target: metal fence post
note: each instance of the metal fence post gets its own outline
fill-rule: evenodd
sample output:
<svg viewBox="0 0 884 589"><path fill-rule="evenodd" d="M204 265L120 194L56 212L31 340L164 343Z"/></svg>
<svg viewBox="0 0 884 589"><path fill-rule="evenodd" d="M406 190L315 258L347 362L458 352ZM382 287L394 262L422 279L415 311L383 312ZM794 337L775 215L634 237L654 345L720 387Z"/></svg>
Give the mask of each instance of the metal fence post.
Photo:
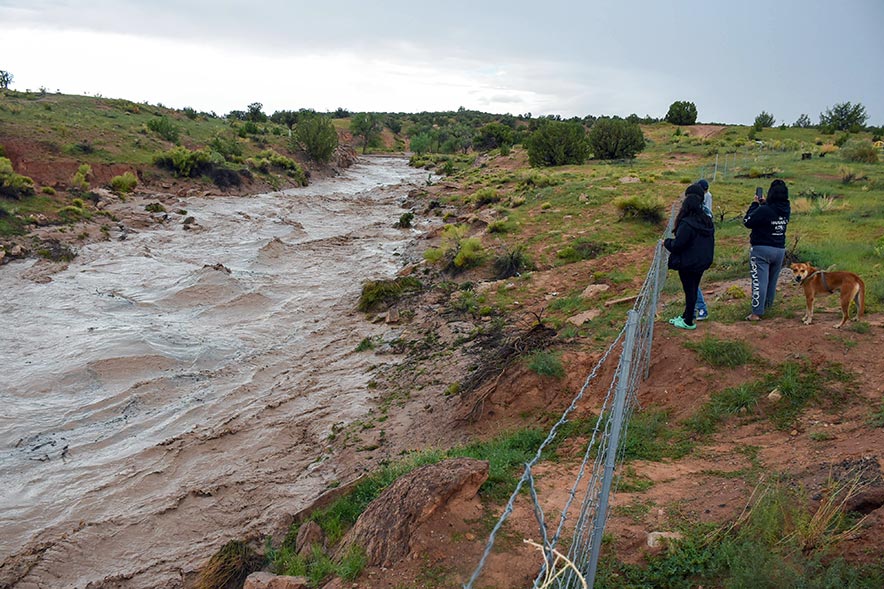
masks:
<svg viewBox="0 0 884 589"><path fill-rule="evenodd" d="M638 313L634 310L629 310L628 315L627 326L614 400L614 405L611 419L613 420L610 434L611 438L608 444L603 478L598 507L596 511L593 526L593 534L590 559L585 577L588 587L593 586L596 573L604 528L606 522L609 496L612 485L613 475L617 459L619 439L622 428L633 356L633 350L639 318Z"/></svg>

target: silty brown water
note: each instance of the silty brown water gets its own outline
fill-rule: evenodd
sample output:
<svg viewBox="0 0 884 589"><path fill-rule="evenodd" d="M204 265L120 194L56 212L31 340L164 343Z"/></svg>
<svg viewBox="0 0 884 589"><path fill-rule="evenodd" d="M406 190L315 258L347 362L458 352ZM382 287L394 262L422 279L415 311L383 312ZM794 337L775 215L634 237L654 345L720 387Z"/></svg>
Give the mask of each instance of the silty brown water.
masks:
<svg viewBox="0 0 884 589"><path fill-rule="evenodd" d="M130 234L128 239L90 245L47 285L24 279L29 263L10 264L0 270L2 285L0 344L5 359L0 394L0 586L31 587L175 587L225 541L277 527L280 518L301 508L341 476L325 445L335 423L347 423L364 414L369 402L366 384L376 357L353 350L362 338L385 332L354 311L363 280L393 276L402 263L397 256L415 233L394 228L406 192L427 177L398 158L365 159L341 176L306 188L242 198L187 199L181 203L204 229L185 232L180 225Z"/></svg>

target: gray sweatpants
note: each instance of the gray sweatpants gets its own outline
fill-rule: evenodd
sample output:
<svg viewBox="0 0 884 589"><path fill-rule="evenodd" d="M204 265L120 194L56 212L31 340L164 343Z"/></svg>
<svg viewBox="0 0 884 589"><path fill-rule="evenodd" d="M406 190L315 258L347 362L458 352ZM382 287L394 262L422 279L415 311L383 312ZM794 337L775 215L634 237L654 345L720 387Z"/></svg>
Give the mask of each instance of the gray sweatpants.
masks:
<svg viewBox="0 0 884 589"><path fill-rule="evenodd" d="M774 300L778 278L784 262L785 249L769 246L750 246L751 305L753 314L761 316L772 306Z"/></svg>

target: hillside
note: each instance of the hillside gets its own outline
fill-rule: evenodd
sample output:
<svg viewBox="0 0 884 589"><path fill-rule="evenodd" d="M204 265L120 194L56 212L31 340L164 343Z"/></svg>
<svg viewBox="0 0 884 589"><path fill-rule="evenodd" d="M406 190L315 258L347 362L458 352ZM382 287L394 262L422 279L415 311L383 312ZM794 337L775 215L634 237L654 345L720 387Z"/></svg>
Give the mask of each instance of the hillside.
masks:
<svg viewBox="0 0 884 589"><path fill-rule="evenodd" d="M776 577L784 569L799 577L859 578L870 588L884 577L879 547L884 539L884 485L879 448L884 440L884 363L879 352L884 341L884 211L882 163L848 163L830 136L813 129L765 129L750 140L747 127L655 123L642 127L649 146L634 160L540 169L529 167L524 147L467 154L427 154L412 161L436 175L406 203L422 233L403 260L402 276L418 279L419 287L394 289L366 311L365 321L390 322L390 336L363 342L357 353L370 354L375 367L368 391L375 405L367 419L344 425L328 440L341 469L353 476L330 487L328 501L342 497L363 481L411 459L435 463L446 453L490 458L503 464L476 497L460 497L444 506L410 538L408 557L389 566L371 563L355 576L357 587L456 587L470 575L523 463L559 416L617 333L643 280L664 224L630 212L654 211L663 220L689 183L703 176L710 180L717 226L716 263L703 280L711 318L692 333L673 330L665 323L681 306L680 284L670 275L658 315L649 375L637 394L641 407L630 426L631 446L609 524L599 587L659 586L662 574L674 586L740 584L754 555L772 554L752 571L769 586L792 586ZM160 222L143 207L185 189L209 196L221 192L208 178L179 179L151 165L153 154L173 146L145 131L148 121L167 116L181 127L181 144L194 150L233 133L239 124L132 103L47 95L0 102L0 144L15 170L56 191L21 200L1 199L5 250L32 237L74 244L110 237L94 219L65 219L60 212L77 198L68 186L82 163L92 166L94 187L130 169L140 178L128 222L144 229ZM739 221L757 185L767 187L774 176L788 183L794 214L788 230L790 257L861 274L867 287L866 318L835 331L835 298L819 300L814 325L801 325L804 299L784 270L773 313L760 323L747 323L747 232ZM266 537L245 538L272 571L313 575L313 586L322 586L334 576L321 557L292 558L293 540L305 519L316 518L327 537L340 535L359 511L329 524L321 509L279 517L297 522L291 529L265 530ZM523 495L479 587L529 587L540 557L520 540L540 538ZM579 409L574 429L539 466L544 506L555 512L575 474L600 397L596 390ZM805 532L789 526L816 512L836 488L855 479L863 485L812 540L794 544ZM245 160L268 148L306 164L288 145L281 125L237 140ZM760 505L759 495L798 509L773 511L765 525L743 517L746 504ZM289 182L286 172L270 170L231 190L249 193ZM646 534L653 531L681 532L688 548L647 549ZM750 543L739 532L780 536L784 542ZM51 223L18 223L9 219L39 213ZM397 141L388 128L382 140L392 149ZM376 497L384 481L358 500ZM101 208L80 202L96 218ZM786 398L770 399L775 388ZM98 200L120 197L103 192Z"/></svg>

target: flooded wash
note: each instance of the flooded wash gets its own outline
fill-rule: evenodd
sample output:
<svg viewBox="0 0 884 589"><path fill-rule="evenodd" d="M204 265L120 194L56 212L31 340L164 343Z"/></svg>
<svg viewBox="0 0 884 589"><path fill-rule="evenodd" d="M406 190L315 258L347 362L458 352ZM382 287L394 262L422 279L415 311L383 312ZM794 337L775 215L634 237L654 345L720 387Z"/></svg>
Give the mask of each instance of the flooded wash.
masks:
<svg viewBox="0 0 884 589"><path fill-rule="evenodd" d="M398 256L414 233L395 228L406 192L427 177L398 158L364 159L341 176L305 188L255 196L181 200L181 204L200 226L192 231L172 223L82 248L77 259L45 285L24 278L31 261L2 267L0 417L0 587L177 587L224 542L276 528L281 518L304 507L342 474L327 457L326 443L334 424L350 422L367 411L371 355L353 351L362 338L384 332L384 326L371 326L355 308L363 280L392 277L402 264Z"/></svg>

